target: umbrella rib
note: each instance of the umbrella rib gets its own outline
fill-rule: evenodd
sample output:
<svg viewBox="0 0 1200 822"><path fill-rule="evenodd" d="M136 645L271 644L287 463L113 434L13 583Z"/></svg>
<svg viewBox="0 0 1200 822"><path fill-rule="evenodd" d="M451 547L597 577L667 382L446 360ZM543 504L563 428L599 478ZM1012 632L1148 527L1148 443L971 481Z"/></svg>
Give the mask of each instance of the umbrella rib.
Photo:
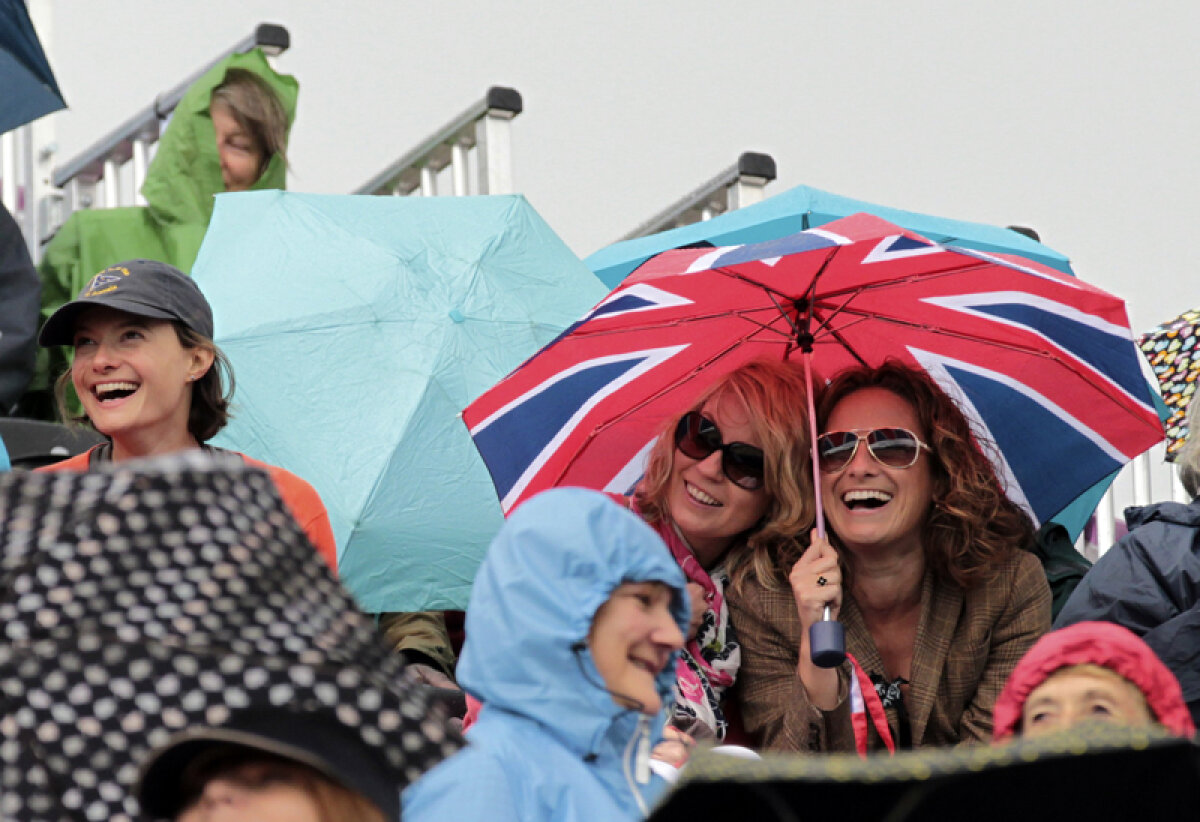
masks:
<svg viewBox="0 0 1200 822"><path fill-rule="evenodd" d="M771 308L765 307L724 311L701 315L691 315L670 320L634 325L624 325L614 328L603 329L581 328L572 332L570 337L579 338L652 331L666 328L716 320L736 316L761 329L783 334L770 324L749 316L755 313L769 312Z"/></svg>
<svg viewBox="0 0 1200 822"><path fill-rule="evenodd" d="M895 317L861 311L842 305L838 311L851 314L858 318L855 324L873 320L921 330L927 333L983 344L990 346L1061 361L1061 359L1049 351L1031 346L1016 344L977 334L957 331L934 325L920 323ZM828 328L829 332L843 342L836 329Z"/></svg>
<svg viewBox="0 0 1200 822"><path fill-rule="evenodd" d="M892 279L869 283L862 283L827 292L820 295L820 299L828 299L837 297L847 294L856 295L865 291L895 287L901 287L914 283L927 281L944 277L970 273L982 269L993 267L995 263L983 261L974 261L970 263L936 271L927 271L910 274Z"/></svg>

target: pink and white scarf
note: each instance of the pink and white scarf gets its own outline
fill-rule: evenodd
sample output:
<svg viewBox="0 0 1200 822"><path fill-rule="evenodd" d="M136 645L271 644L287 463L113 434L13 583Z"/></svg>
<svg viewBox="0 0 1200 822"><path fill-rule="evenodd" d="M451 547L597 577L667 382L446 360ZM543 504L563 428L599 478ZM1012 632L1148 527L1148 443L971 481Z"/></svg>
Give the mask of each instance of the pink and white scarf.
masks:
<svg viewBox="0 0 1200 822"><path fill-rule="evenodd" d="M664 541L689 581L698 584L704 591L707 606L695 638L687 642L676 663L675 704L671 723L695 736L713 735L719 741L725 737L727 725L720 703L724 693L734 682L740 663L740 648L730 623L728 606L724 594L729 578L721 567L707 572L672 522L660 521L651 525ZM628 499L629 508L640 515L635 499ZM706 727L707 731L694 727L697 721Z"/></svg>

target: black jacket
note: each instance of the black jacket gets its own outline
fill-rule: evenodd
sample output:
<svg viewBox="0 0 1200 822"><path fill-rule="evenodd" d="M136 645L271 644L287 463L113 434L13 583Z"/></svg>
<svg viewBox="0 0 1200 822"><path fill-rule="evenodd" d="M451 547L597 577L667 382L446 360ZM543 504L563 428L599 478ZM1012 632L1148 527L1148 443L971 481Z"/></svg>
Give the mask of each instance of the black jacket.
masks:
<svg viewBox="0 0 1200 822"><path fill-rule="evenodd" d="M41 285L39 276L33 266L22 234L15 220L0 203L0 416L7 415L25 390L33 373L37 348L36 337L38 331Z"/></svg>
<svg viewBox="0 0 1200 822"><path fill-rule="evenodd" d="M1117 623L1140 635L1178 678L1193 718L1200 722L1200 497L1187 505L1169 502L1125 509L1125 517L1131 531L1104 554L1082 580L1055 621L1055 628L1091 619Z"/></svg>

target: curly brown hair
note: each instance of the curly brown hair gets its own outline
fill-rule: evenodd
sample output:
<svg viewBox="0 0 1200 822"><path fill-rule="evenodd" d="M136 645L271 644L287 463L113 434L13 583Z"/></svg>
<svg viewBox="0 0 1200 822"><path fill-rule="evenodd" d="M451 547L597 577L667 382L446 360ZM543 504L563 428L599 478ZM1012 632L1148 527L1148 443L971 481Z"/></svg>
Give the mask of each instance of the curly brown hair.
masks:
<svg viewBox="0 0 1200 822"><path fill-rule="evenodd" d="M803 376L794 364L771 360L755 360L742 365L720 378L700 395L692 405L666 421L649 456L645 474L635 493L642 516L650 522L670 521L667 499L675 452L674 431L681 417L710 403L731 400L746 410L755 439L762 444L765 464L764 491L771 498L766 513L758 523L735 540L725 563L735 587L752 572L767 585L779 585L774 569L782 563L795 561L803 550L794 537L812 527L815 509L811 473L806 393ZM750 550L739 550L743 544Z"/></svg>
<svg viewBox="0 0 1200 822"><path fill-rule="evenodd" d="M820 394L816 416L822 430L837 405L848 396L863 389L876 388L885 390L906 401L915 411L922 430L916 433L929 445L934 491L932 507L923 527L922 540L926 560L935 573L965 589L987 582L995 571L1014 551L1032 542L1034 527L1028 515L1005 495L991 464L973 433L968 419L929 375L897 360L889 360L877 367L860 367L840 373ZM836 534L829 535L836 545Z"/></svg>

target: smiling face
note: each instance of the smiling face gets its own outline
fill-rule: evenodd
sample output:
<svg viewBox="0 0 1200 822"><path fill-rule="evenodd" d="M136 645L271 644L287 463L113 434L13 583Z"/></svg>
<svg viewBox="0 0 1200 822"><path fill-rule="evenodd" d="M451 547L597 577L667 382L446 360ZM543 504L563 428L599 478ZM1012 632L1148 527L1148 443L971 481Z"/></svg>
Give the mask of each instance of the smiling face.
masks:
<svg viewBox="0 0 1200 822"><path fill-rule="evenodd" d="M257 181L262 172L265 157L263 148L253 136L240 125L228 106L220 102L214 102L209 109L214 128L222 176L226 191L246 191Z"/></svg>
<svg viewBox="0 0 1200 822"><path fill-rule="evenodd" d="M764 515L769 507L770 495L764 487L750 491L737 485L725 474L722 465L723 453L718 449L702 460L692 459L676 447L667 492L667 510L704 568L713 568L738 535L754 526ZM761 449L763 445L752 429L747 411L739 401L727 397L719 401L706 403L699 412L716 424L723 443L741 442Z"/></svg>
<svg viewBox="0 0 1200 822"><path fill-rule="evenodd" d="M934 487L930 454L922 450L915 463L907 468L894 468L883 465L871 455L865 443L860 443L852 460L838 473L822 474L822 498L828 525L846 549L854 553L877 551L919 551L921 547L921 530L931 506ZM865 388L848 395L835 406L824 428L828 432L888 428L903 428L915 433L923 442L927 438L914 409L902 398L882 388Z"/></svg>
<svg viewBox="0 0 1200 822"><path fill-rule="evenodd" d="M1115 672L1092 665L1063 668L1053 674L1030 693L1022 708L1022 737L1034 738L1058 731L1087 720L1139 727L1154 722L1145 698L1138 688Z"/></svg>
<svg viewBox="0 0 1200 822"><path fill-rule="evenodd" d="M616 704L648 714L657 713L663 705L656 686L656 679L670 661L672 652L683 646L683 636L671 611L673 589L659 582L632 582L620 584L596 613L588 637L588 646L597 669Z"/></svg>
<svg viewBox="0 0 1200 822"><path fill-rule="evenodd" d="M144 318L106 307L93 307L82 312L75 324L72 381L92 426L113 440L113 460L169 453L198 445L187 429L193 383L213 365L213 351L203 348L183 348L171 322Z"/></svg>

